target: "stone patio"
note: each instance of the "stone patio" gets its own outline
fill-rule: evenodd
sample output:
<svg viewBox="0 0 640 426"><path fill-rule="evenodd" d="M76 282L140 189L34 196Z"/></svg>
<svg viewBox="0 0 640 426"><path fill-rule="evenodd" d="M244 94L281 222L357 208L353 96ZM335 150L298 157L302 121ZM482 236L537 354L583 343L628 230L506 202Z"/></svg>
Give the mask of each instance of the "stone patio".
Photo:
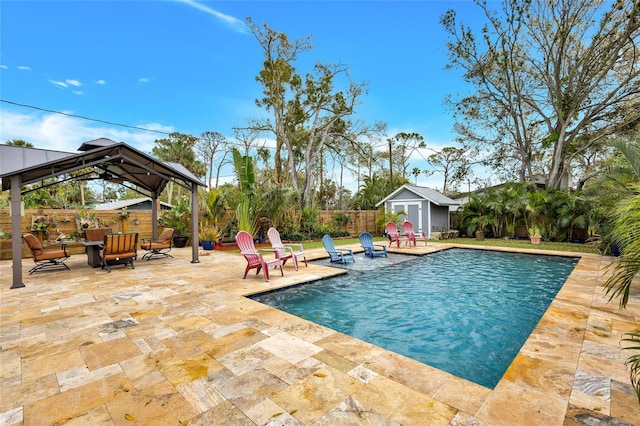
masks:
<svg viewBox="0 0 640 426"><path fill-rule="evenodd" d="M343 272L326 266L312 265L296 271L287 263L284 278L273 272L269 283L252 273L243 281L245 262L240 255L220 251L201 252L199 264L191 264L191 248L173 249L174 258L135 262L135 270L116 265L111 272L88 266L86 256L76 254L67 262L71 269L27 274L32 259L23 260L24 288L11 290L11 261L0 261L0 425L92 424L243 425L513 425L640 424L640 407L629 381L629 371L623 364L629 354L619 348L622 333L640 330L640 292L636 291L625 312L604 298L602 288L610 258L585 254L494 391L249 299L243 296L313 280ZM443 242L434 242L425 247L389 249L393 253L422 254L452 246ZM325 257L324 249L308 250L309 258Z"/></svg>

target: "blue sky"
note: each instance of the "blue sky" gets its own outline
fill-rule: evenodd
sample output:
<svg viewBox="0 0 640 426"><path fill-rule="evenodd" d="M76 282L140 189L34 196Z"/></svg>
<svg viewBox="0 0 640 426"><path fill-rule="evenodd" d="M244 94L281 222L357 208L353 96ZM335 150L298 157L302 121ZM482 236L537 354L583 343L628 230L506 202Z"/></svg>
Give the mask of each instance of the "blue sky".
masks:
<svg viewBox="0 0 640 426"><path fill-rule="evenodd" d="M431 150L453 145L452 120L443 103L445 94L463 90L459 71L446 71L445 34L438 19L447 9L454 8L463 22L469 23L481 13L471 1L170 1L25 1L1 0L0 5L0 96L2 100L106 121L168 132L176 131L198 135L205 131L216 131L231 138L233 127L245 125L248 118L265 115L253 102L261 95L261 87L255 80L263 59L260 46L244 24L248 15L258 24L264 23L294 39L311 35L313 49L303 54L296 64L298 72L307 73L317 61L347 64L353 81L368 82L368 92L358 109L358 118L367 122L382 121L387 123L390 137L401 131L421 133ZM0 102L0 142L22 138L40 148L75 151L82 142L101 137L124 142L150 153L154 140L165 135L90 121ZM421 177L417 183L435 188L441 183L441 176ZM417 154L412 166L428 168L423 158Z"/></svg>

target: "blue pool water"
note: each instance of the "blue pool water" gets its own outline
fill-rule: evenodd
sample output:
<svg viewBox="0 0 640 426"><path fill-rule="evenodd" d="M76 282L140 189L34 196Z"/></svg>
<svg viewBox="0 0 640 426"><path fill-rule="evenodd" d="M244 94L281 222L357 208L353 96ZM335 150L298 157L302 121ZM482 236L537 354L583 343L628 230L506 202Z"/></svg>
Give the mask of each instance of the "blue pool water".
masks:
<svg viewBox="0 0 640 426"><path fill-rule="evenodd" d="M452 249L420 257L396 255L373 259L358 255L356 264L348 264L349 274L251 297L253 299L440 369L490 388L495 386L577 263L576 258L508 253L477 250Z"/></svg>

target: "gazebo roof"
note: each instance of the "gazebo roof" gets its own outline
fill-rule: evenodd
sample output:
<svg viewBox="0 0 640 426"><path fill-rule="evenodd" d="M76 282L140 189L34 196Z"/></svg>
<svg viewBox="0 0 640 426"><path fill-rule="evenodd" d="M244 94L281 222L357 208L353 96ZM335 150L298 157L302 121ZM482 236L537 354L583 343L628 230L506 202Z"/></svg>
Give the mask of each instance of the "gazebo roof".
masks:
<svg viewBox="0 0 640 426"><path fill-rule="evenodd" d="M151 192L160 193L171 179L188 189L193 184L205 186L201 181L181 164L158 160L122 142L116 142L103 138L83 143L79 149L80 153L72 153L4 145L0 145L0 176L2 180L2 190L11 189L11 176L21 175L23 185L29 184L88 168L97 173L99 178L120 183L127 182Z"/></svg>

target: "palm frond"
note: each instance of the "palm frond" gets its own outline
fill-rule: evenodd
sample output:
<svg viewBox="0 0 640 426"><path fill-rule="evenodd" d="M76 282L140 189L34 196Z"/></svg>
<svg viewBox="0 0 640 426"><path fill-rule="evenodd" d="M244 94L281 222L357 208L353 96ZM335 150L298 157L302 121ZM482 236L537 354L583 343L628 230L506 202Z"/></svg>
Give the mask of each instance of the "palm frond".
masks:
<svg viewBox="0 0 640 426"><path fill-rule="evenodd" d="M636 144L628 143L623 140L616 140L611 143L611 145L620 151L628 161L636 175L636 177L640 177L640 147Z"/></svg>
<svg viewBox="0 0 640 426"><path fill-rule="evenodd" d="M628 337L622 337L621 342L630 342L632 345L621 348L624 350L632 350L636 351L636 354L631 356L625 361L625 365L630 368L630 380L640 403L640 333L636 332L630 332L623 335Z"/></svg>

